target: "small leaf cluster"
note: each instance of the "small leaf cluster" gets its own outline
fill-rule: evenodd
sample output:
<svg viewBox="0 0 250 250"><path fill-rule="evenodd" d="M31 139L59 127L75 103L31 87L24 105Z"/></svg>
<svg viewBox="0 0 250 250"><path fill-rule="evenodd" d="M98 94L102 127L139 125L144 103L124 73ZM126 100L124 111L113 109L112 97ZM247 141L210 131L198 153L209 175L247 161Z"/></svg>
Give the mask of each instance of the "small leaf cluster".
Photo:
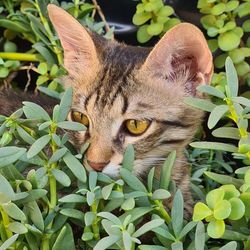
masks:
<svg viewBox="0 0 250 250"><path fill-rule="evenodd" d="M248 59L250 56L250 40L249 36L250 28L250 21L248 17L250 14L250 3L248 0L244 1L232 0L223 1L219 0L199 0L197 6L202 14L204 14L200 21L203 26L207 31L208 36L212 38L207 41L212 52L216 52L217 56L214 61L215 66L220 69L224 67L224 63L227 56L230 56L236 68L238 76L243 80L249 77L250 68ZM217 85L219 85L220 81L216 81ZM218 51L220 51L218 56Z"/></svg>
<svg viewBox="0 0 250 250"><path fill-rule="evenodd" d="M137 39L140 43L144 43L150 40L153 36L157 36L162 35L168 30L180 22L181 21L177 18L170 17L174 14L174 9L170 6L164 4L162 0L143 0L136 6L136 12L133 17L133 23L138 26L140 26L137 32Z"/></svg>

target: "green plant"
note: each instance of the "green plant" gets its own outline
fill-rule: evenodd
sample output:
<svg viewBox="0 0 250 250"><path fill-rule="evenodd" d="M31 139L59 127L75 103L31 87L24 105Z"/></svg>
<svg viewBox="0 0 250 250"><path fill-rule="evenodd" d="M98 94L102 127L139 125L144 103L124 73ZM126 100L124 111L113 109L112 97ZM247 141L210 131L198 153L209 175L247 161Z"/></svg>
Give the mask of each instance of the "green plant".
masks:
<svg viewBox="0 0 250 250"><path fill-rule="evenodd" d="M153 36L157 36L162 35L168 30L181 21L177 18L169 17L174 14L174 9L169 6L164 4L162 0L143 0L136 6L136 12L133 17L133 23L138 26L140 26L137 32L137 39L140 43L144 43L150 40Z"/></svg>
<svg viewBox="0 0 250 250"><path fill-rule="evenodd" d="M225 1L217 0L199 0L197 6L204 15L201 19L201 23L207 31L208 36L212 38L207 41L212 52L220 51L219 54L214 61L215 66L220 69L224 67L224 63L227 56L230 56L236 68L238 75L243 82L249 77L250 67L247 58L250 57L250 41L249 37L250 27L250 20L246 18L250 13L250 5L249 1L245 1L229 0ZM220 82L214 79L214 83L219 86Z"/></svg>

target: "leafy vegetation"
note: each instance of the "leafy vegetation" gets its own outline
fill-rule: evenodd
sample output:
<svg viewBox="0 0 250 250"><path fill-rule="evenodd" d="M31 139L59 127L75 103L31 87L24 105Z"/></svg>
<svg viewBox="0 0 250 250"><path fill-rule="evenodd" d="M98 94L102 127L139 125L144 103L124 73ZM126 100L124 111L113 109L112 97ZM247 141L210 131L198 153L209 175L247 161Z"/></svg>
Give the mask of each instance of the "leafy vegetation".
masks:
<svg viewBox="0 0 250 250"><path fill-rule="evenodd" d="M199 1L199 6L205 15L201 21L206 29L217 28L216 41L209 41L210 47L216 44L224 66L225 56L230 55L225 64L225 72L218 72L214 75L213 86L200 86L197 90L211 97L211 101L197 98L187 98L186 103L209 112L207 127L212 130L213 138L206 136L207 141L193 142L186 153L191 166L191 185L195 202L193 218L189 220L184 219L184 204L181 191L177 190L170 177L175 158L175 151L169 155L163 166L160 181L154 178L154 168L149 172L147 180L143 181L132 174L134 155L133 145L129 145L125 153L120 178L115 180L101 173L91 172L87 174L82 165L82 160L89 145L84 145L79 153L75 152L68 139L68 130L85 130L83 124L65 121L70 108L73 90L68 88L64 94L58 78L65 73L62 64L62 50L47 16L46 6L49 1L19 1L3 0L0 4L3 50L0 54L0 77L3 83L8 86L20 71L26 71L30 80L31 72L36 72L36 89L61 100L60 104L55 106L52 117L39 105L25 101L22 108L13 113L10 117L0 116L0 249L37 250L62 249L126 249L187 250L218 249L225 250L250 249L250 212L250 147L249 122L250 102L246 91L242 94L249 78L249 71L240 75L239 67L240 63L247 64L249 41L245 39L248 29L248 19L243 19L242 28L237 19L247 17L249 1L238 2L230 0L221 5L221 1ZM163 5L162 1L147 0L142 2L134 17L134 22L144 26L141 38L143 42L155 35L161 35L178 20L168 17L173 14L173 9ZM112 29L107 29L105 22L96 23L93 18L97 10L95 4L75 0L71 2L62 2L60 5L85 25L108 37L112 36ZM222 49L233 44L224 44L219 37L233 31L240 39L240 45L228 50ZM26 51L19 51L18 45L20 41L27 44ZM216 18L216 22L205 27L205 21ZM166 209L164 204L168 203L168 199L172 200L172 209ZM235 22L235 27L229 30L227 22ZM202 127L199 137L203 139L204 133ZM29 87L29 79L25 87ZM239 55L244 52L244 58ZM228 43L234 42L229 38Z"/></svg>

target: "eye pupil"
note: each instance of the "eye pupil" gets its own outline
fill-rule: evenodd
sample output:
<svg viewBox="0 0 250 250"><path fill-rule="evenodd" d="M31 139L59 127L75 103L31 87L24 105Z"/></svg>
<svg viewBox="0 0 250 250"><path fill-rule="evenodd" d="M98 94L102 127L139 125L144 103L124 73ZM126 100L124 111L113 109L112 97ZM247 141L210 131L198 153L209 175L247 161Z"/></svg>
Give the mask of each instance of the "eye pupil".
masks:
<svg viewBox="0 0 250 250"><path fill-rule="evenodd" d="M141 120L129 119L131 120L127 120L125 123L126 128L129 133L133 135L140 135L144 133L146 131L150 124L150 122L146 120Z"/></svg>

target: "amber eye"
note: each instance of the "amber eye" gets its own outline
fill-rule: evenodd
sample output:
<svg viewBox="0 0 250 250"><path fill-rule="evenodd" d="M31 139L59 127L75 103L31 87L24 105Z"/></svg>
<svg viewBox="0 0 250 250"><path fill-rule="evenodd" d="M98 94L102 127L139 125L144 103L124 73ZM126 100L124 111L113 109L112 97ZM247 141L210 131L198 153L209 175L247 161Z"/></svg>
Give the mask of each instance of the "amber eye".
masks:
<svg viewBox="0 0 250 250"><path fill-rule="evenodd" d="M81 123L85 126L88 127L89 125L89 120L87 116L80 112L74 111L72 111L71 116L73 121L80 123Z"/></svg>
<svg viewBox="0 0 250 250"><path fill-rule="evenodd" d="M150 124L150 122L146 120L138 120L130 119L125 122L125 125L127 129L131 134L135 135L139 135L145 132L149 126Z"/></svg>

